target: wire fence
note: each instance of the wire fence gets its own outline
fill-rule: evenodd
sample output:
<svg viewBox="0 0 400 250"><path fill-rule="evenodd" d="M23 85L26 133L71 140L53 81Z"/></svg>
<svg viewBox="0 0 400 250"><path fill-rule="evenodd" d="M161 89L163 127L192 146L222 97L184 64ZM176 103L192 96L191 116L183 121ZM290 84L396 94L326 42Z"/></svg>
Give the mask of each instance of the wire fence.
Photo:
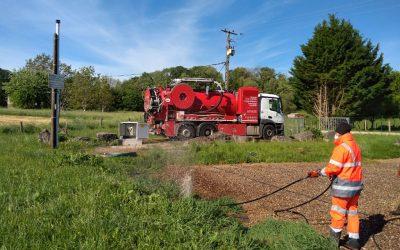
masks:
<svg viewBox="0 0 400 250"><path fill-rule="evenodd" d="M320 118L312 116L303 117L293 118L286 117L285 122L285 134L288 136L305 131L306 130L317 129L321 131L334 131L339 123L344 121L349 123L352 127L352 131L355 133L368 134L380 133L387 134L393 134L395 135L400 134L400 118L388 117L389 118L381 117L322 117Z"/></svg>

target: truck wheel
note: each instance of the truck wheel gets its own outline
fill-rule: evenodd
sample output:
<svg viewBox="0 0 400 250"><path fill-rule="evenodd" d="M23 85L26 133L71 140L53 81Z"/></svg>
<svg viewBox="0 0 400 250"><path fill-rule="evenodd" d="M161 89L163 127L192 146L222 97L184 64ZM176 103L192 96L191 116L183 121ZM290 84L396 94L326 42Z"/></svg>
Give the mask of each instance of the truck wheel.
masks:
<svg viewBox="0 0 400 250"><path fill-rule="evenodd" d="M275 127L272 125L267 125L263 127L262 135L263 139L265 139L270 140L275 134Z"/></svg>
<svg viewBox="0 0 400 250"><path fill-rule="evenodd" d="M195 137L195 128L191 125L188 124L184 124L180 126L178 130L178 135L179 139L184 140L190 139Z"/></svg>
<svg viewBox="0 0 400 250"><path fill-rule="evenodd" d="M208 123L204 123L206 124L201 124L199 130L199 136L203 136L207 137L212 135L216 130L216 128L214 124Z"/></svg>

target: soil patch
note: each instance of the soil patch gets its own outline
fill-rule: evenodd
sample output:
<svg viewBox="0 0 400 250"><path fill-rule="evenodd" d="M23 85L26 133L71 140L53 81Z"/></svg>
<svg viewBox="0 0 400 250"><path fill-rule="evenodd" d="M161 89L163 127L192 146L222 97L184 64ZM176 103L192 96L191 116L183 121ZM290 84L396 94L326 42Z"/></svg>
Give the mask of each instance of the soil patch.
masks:
<svg viewBox="0 0 400 250"><path fill-rule="evenodd" d="M324 163L282 163L276 164L265 163L261 164L244 164L200 166L193 167L191 170L186 167L168 167L163 175L165 178L172 179L182 184L184 178L190 171L194 194L198 195L205 199L215 199L223 197L229 197L238 202L249 200L273 191L305 175L309 170L322 167ZM361 237L365 249L377 249L375 242L383 249L397 249L400 244L400 221L399 216L394 216L389 213L396 208L400 202L400 179L397 175L400 159L390 159L392 160L374 161L368 162L364 164L365 187L361 196L359 208L362 232ZM329 211L331 205L329 191L318 199L304 206L293 210L299 214L287 213L274 214L274 210L285 208L299 204L312 198L322 192L329 184L328 178L314 178L298 183L283 191L256 202L242 205L245 215L244 224L251 226L264 220L268 217L286 220L307 220L315 229L327 235L330 222Z"/></svg>

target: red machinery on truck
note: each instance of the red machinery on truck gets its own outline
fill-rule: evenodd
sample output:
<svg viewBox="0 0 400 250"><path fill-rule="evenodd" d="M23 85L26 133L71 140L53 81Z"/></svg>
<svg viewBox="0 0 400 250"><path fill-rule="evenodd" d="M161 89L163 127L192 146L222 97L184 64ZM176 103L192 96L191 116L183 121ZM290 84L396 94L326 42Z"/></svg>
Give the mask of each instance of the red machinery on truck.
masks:
<svg viewBox="0 0 400 250"><path fill-rule="evenodd" d="M198 136L208 136L217 131L230 135L247 136L254 136L268 139L277 134L283 134L283 115L281 109L281 102L279 96L260 93L257 87L248 86L240 87L237 92L224 91L221 84L212 79L198 78L174 79L171 84L165 88L161 87L146 88L144 99L145 121L150 125L150 129L156 134L162 134L172 138L188 139ZM194 90L191 86L197 86Z"/></svg>

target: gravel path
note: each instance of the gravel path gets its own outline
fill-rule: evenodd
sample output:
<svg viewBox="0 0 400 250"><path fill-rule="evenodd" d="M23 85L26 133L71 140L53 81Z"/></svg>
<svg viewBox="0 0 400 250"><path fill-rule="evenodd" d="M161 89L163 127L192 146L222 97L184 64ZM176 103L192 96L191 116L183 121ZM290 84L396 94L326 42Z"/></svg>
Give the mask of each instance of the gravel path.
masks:
<svg viewBox="0 0 400 250"><path fill-rule="evenodd" d="M321 163L264 163L260 164L245 164L225 165L197 166L190 170L176 167L167 168L166 175L176 180L190 174L192 179L194 192L206 199L214 199L224 197L230 197L237 202L251 199L273 191L305 175L309 170L321 167ZM359 211L362 213L360 217L362 226L361 238L365 249L377 249L375 241L381 249L400 249L400 219L388 223L387 221L397 217L390 215L390 211L394 209L400 202L400 179L397 175L397 171L400 164L400 159L382 161L375 161L364 164L365 187L360 200ZM274 214L274 210L290 207L306 201L322 192L329 184L328 178L316 178L314 179L307 179L290 187L286 190L256 202L243 205L245 216L241 218L244 224L251 226L264 220L268 217L272 217L287 220L307 220L316 230L328 235L330 200L329 191L318 199L304 206L293 210L301 214L285 213Z"/></svg>

